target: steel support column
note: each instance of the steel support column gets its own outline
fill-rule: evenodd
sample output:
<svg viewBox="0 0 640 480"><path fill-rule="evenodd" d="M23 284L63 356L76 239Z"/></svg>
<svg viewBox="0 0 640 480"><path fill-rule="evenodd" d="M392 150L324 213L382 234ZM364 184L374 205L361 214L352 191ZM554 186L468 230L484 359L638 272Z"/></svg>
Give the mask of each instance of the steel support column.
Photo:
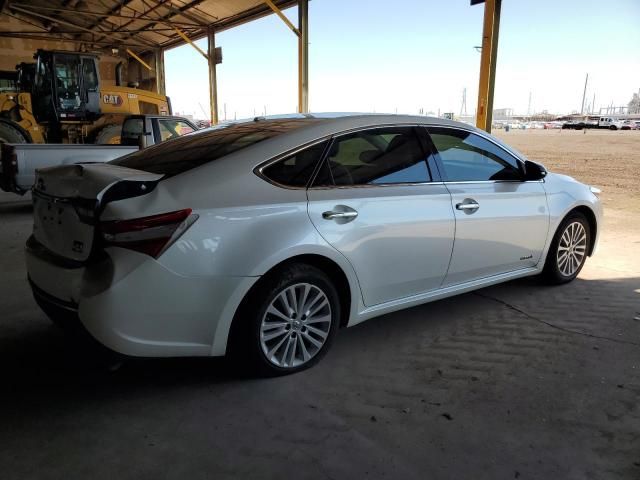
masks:
<svg viewBox="0 0 640 480"><path fill-rule="evenodd" d="M476 119L476 126L490 133L491 131L496 65L499 33L500 13L502 0L485 0L482 46L477 110Z"/></svg>
<svg viewBox="0 0 640 480"><path fill-rule="evenodd" d="M164 49L160 48L155 49L155 65L156 85L157 93L162 95L166 95L165 78L165 70L164 53Z"/></svg>
<svg viewBox="0 0 640 480"><path fill-rule="evenodd" d="M308 55L308 0L299 0L298 5L298 28L299 32L298 37L298 107L299 113L308 113L309 109L309 101L308 97L309 93Z"/></svg>
<svg viewBox="0 0 640 480"><path fill-rule="evenodd" d="M215 48L215 33L213 29L209 27L208 32L208 54L207 56L209 72L209 94L210 98L211 120L212 125L218 123L218 107L217 84Z"/></svg>

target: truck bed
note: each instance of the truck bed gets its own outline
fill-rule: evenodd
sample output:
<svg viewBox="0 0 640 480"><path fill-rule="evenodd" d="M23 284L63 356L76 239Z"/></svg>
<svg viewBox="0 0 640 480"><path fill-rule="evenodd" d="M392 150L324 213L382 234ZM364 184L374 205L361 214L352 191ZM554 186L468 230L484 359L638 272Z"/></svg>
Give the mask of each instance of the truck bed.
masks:
<svg viewBox="0 0 640 480"><path fill-rule="evenodd" d="M0 159L0 188L5 191L16 193L21 195L30 190L35 180L35 171L40 168L84 162L103 163L137 151L139 147L135 146L107 145L47 144L3 144Z"/></svg>

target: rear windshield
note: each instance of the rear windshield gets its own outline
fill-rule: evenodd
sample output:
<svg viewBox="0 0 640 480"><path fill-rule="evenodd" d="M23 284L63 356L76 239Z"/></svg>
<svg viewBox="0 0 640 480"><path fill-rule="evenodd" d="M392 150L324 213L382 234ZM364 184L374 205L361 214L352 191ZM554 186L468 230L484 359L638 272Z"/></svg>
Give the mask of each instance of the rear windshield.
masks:
<svg viewBox="0 0 640 480"><path fill-rule="evenodd" d="M220 158L265 140L302 127L310 125L322 120L312 118L302 119L268 120L254 121L209 129L168 141L112 161L113 164L154 173L163 174L167 177L173 176Z"/></svg>

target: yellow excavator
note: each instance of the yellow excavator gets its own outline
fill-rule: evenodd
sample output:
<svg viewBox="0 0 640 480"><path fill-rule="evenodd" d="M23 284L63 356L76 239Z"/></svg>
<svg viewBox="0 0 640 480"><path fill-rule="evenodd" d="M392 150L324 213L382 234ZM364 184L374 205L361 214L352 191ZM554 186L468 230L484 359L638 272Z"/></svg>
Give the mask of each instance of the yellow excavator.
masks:
<svg viewBox="0 0 640 480"><path fill-rule="evenodd" d="M100 81L97 55L77 52L38 50L34 56L35 63L22 63L16 67L17 71L14 80L14 88L0 88L0 143L81 143L120 144L121 125L127 115L138 114L171 115L170 102L166 96L139 89L134 86L122 86L120 63L116 68L116 86L102 86Z"/></svg>

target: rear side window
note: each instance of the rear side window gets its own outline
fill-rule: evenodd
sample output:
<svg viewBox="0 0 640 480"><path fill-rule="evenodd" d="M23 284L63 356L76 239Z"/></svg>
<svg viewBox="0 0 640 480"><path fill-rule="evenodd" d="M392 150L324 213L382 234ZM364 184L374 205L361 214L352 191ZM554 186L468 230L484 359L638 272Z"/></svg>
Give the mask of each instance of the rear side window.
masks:
<svg viewBox="0 0 640 480"><path fill-rule="evenodd" d="M323 120L306 118L304 119L269 120L236 124L207 129L197 132L192 135L186 135L145 149L115 160L110 163L153 173L163 174L167 177L173 176L226 156L265 140L311 124Z"/></svg>
<svg viewBox="0 0 640 480"><path fill-rule="evenodd" d="M428 128L430 136L443 164L446 181L465 181L522 180L522 175L517 160L501 148L478 135L468 131L446 128Z"/></svg>
<svg viewBox="0 0 640 480"><path fill-rule="evenodd" d="M314 186L339 186L412 183L422 183L431 181L426 162L426 156L414 127L381 127L338 137L332 143L328 153L326 162L314 181Z"/></svg>
<svg viewBox="0 0 640 480"><path fill-rule="evenodd" d="M304 149L274 163L262 169L261 173L265 177L270 180L281 185L291 187L306 187L329 141L324 141Z"/></svg>

